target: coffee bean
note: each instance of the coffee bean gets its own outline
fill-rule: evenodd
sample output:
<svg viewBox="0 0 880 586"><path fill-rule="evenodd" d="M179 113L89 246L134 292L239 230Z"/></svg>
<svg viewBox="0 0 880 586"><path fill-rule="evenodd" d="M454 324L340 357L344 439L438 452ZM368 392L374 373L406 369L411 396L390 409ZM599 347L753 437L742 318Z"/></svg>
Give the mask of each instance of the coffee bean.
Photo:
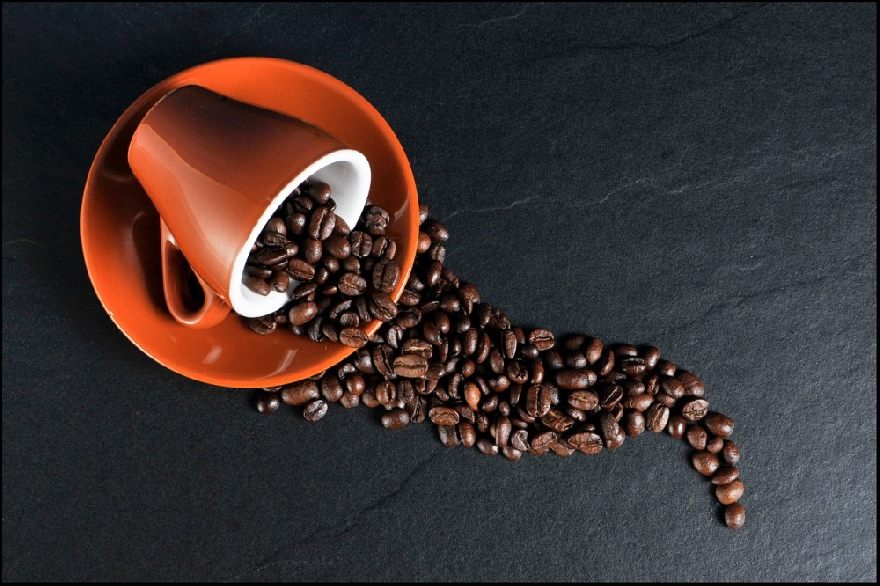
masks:
<svg viewBox="0 0 880 586"><path fill-rule="evenodd" d="M390 292L397 284L400 272L396 263L385 259L378 261L373 270L372 279L372 284L375 289L382 292Z"/></svg>
<svg viewBox="0 0 880 586"><path fill-rule="evenodd" d="M691 459L694 468L702 475L708 477L712 476L719 467L720 463L718 457L714 454L704 451L699 451L694 453Z"/></svg>
<svg viewBox="0 0 880 586"><path fill-rule="evenodd" d="M660 351L657 347L651 346L644 346L641 350L641 355L645 361L648 369L653 369L657 364L661 355Z"/></svg>
<svg viewBox="0 0 880 586"><path fill-rule="evenodd" d="M610 413L603 413L600 417L600 428L606 445L609 450L613 450L620 446L623 442L624 435L616 419Z"/></svg>
<svg viewBox="0 0 880 586"><path fill-rule="evenodd" d="M599 376L605 376L613 370L615 362L615 357L613 351L610 349L606 349L601 355L601 356L595 364L595 369Z"/></svg>
<svg viewBox="0 0 880 586"><path fill-rule="evenodd" d="M548 386L537 384L529 387L526 393L526 411L531 417L540 418L547 414L551 407L551 392Z"/></svg>
<svg viewBox="0 0 880 586"><path fill-rule="evenodd" d="M425 233L420 231L418 235L417 242L417 252L419 255L424 254L431 248L432 242L430 236Z"/></svg>
<svg viewBox="0 0 880 586"><path fill-rule="evenodd" d="M676 400L664 392L659 392L654 397L654 401L666 407L671 409L675 404Z"/></svg>
<svg viewBox="0 0 880 586"><path fill-rule="evenodd" d="M686 437L689 445L698 450L705 450L708 436L707 432L700 425L692 425L687 428Z"/></svg>
<svg viewBox="0 0 880 586"><path fill-rule="evenodd" d="M683 383L676 378L669 376L661 376L660 387L665 393L674 399L677 399L683 396L685 391Z"/></svg>
<svg viewBox="0 0 880 586"><path fill-rule="evenodd" d="M732 440L726 440L721 451L721 454L724 461L729 464L737 464L740 459L740 450Z"/></svg>
<svg viewBox="0 0 880 586"><path fill-rule="evenodd" d="M432 219L427 219L421 226L422 231L429 235L433 242L446 242L448 239L448 231L445 226L444 226L437 221Z"/></svg>
<svg viewBox="0 0 880 586"><path fill-rule="evenodd" d="M567 400L568 404L577 409L584 411L594 411L598 409L599 405L599 397L593 391L587 390L577 390L572 392L568 395Z"/></svg>
<svg viewBox="0 0 880 586"><path fill-rule="evenodd" d="M622 401L623 397L623 390L619 385L612 383L607 383L598 387L598 392L599 404L601 408L607 411L612 409Z"/></svg>
<svg viewBox="0 0 880 586"><path fill-rule="evenodd" d="M722 466L713 474L710 480L710 484L718 485L727 484L739 478L739 469L735 466Z"/></svg>
<svg viewBox="0 0 880 586"><path fill-rule="evenodd" d="M575 420L558 409L551 408L547 413L540 418L542 423L547 427L552 430L559 433L565 433L574 425Z"/></svg>
<svg viewBox="0 0 880 586"><path fill-rule="evenodd" d="M327 203L331 195L331 188L327 183L321 182L315 182L313 183L309 183L303 192L313 200L316 204L323 204Z"/></svg>
<svg viewBox="0 0 880 586"><path fill-rule="evenodd" d="M400 376L411 378L419 378L426 375L428 368L428 362L423 356L416 354L404 354L394 359L393 366L394 373Z"/></svg>
<svg viewBox="0 0 880 586"><path fill-rule="evenodd" d="M667 432L675 439L681 439L685 432L687 421L685 418L677 414L673 414L668 417Z"/></svg>
<svg viewBox="0 0 880 586"><path fill-rule="evenodd" d="M677 370L677 365L667 360L662 360L657 363L656 370L660 375L671 377L675 375Z"/></svg>
<svg viewBox="0 0 880 586"><path fill-rule="evenodd" d="M719 436L712 434L710 434L707 441L706 450L711 453L716 454L720 453L724 446L725 440Z"/></svg>
<svg viewBox="0 0 880 586"><path fill-rule="evenodd" d="M560 388L569 389L583 389L593 385L596 381L596 376L594 372L590 370L582 369L584 370L564 370L557 372L555 377L556 383Z"/></svg>
<svg viewBox="0 0 880 586"><path fill-rule="evenodd" d="M601 438L597 433L588 431L582 431L571 435L566 438L567 443L581 453L588 455L595 455L602 451L603 443Z"/></svg>
<svg viewBox="0 0 880 586"><path fill-rule="evenodd" d="M356 327L348 327L350 328L345 328L340 331L338 336L339 342L349 347L360 348L364 347L367 343L367 337L363 332L363 331ZM354 314L345 314L349 316Z"/></svg>
<svg viewBox="0 0 880 586"><path fill-rule="evenodd" d="M685 395L703 397L705 389L702 379L696 375L687 371L681 370L676 373L676 378L681 381L684 386L685 391Z"/></svg>
<svg viewBox="0 0 880 586"><path fill-rule="evenodd" d="M453 409L445 406L439 406L432 408L429 412L429 416L431 420L435 425L444 426L452 426L458 424L460 419L459 413Z"/></svg>
<svg viewBox="0 0 880 586"><path fill-rule="evenodd" d="M273 274L272 270L265 267L260 266L252 264L247 264L245 268L247 275L260 279L267 279L271 278ZM244 283L250 287L247 280Z"/></svg>
<svg viewBox="0 0 880 586"><path fill-rule="evenodd" d="M384 234L390 221L390 216L385 210L376 205L367 207L365 215L365 224L369 233L372 235L380 235Z"/></svg>
<svg viewBox="0 0 880 586"><path fill-rule="evenodd" d="M318 307L313 301L304 301L292 306L288 312L288 322L292 325L302 325L313 319L318 313Z"/></svg>
<svg viewBox="0 0 880 586"><path fill-rule="evenodd" d="M311 264L299 258L289 259L286 270L291 277L300 281L307 281L312 280L315 276L315 267Z"/></svg>
<svg viewBox="0 0 880 586"><path fill-rule="evenodd" d="M543 329L534 329L529 333L528 342L538 348L541 352L549 350L555 346L555 337L551 330Z"/></svg>
<svg viewBox="0 0 880 586"><path fill-rule="evenodd" d="M304 234L306 230L306 226L308 222L308 219L305 213L301 212L296 212L290 215L289 215L286 221L286 225L289 233L295 236L299 236Z"/></svg>
<svg viewBox="0 0 880 586"><path fill-rule="evenodd" d="M739 480L735 480L729 483L717 486L715 490L716 497L721 504L729 505L738 501L742 497L745 488L743 483Z"/></svg>
<svg viewBox="0 0 880 586"><path fill-rule="evenodd" d="M248 275L244 280L244 284L252 291L263 296L267 295L272 291L272 287L266 279Z"/></svg>
<svg viewBox="0 0 880 586"><path fill-rule="evenodd" d="M726 525L731 528L737 529L742 527L745 522L745 509L740 503L736 502L726 506L724 514Z"/></svg>
<svg viewBox="0 0 880 586"><path fill-rule="evenodd" d="M558 438L555 442L551 443L549 447L556 455L563 457L568 457L572 455L576 452L576 449L568 443L565 439Z"/></svg>
<svg viewBox="0 0 880 586"><path fill-rule="evenodd" d="M323 418L327 412L328 408L328 404L324 401L319 399L309 403L305 408L303 415L306 420L312 423L316 422Z"/></svg>
<svg viewBox="0 0 880 586"><path fill-rule="evenodd" d="M319 399L319 391L317 382L313 380L306 380L293 383L283 388L280 393L281 399L285 404L294 406L303 405L315 399Z"/></svg>
<svg viewBox="0 0 880 586"><path fill-rule="evenodd" d="M627 435L631 437L636 437L645 431L646 424L644 416L641 412L629 410L625 412L623 419L623 426Z"/></svg>
<svg viewBox="0 0 880 586"><path fill-rule="evenodd" d="M640 411L644 411L648 409L653 402L653 397L646 393L624 397L621 402L622 406L625 408Z"/></svg>
<svg viewBox="0 0 880 586"><path fill-rule="evenodd" d="M522 452L527 452L530 448L528 440L530 434L524 429L520 429L512 433L510 437L510 444L513 448Z"/></svg>
<svg viewBox="0 0 880 586"><path fill-rule="evenodd" d="M659 403L653 403L645 412L645 417L647 428L654 432L659 432L663 431L667 424L670 412L669 408Z"/></svg>
<svg viewBox="0 0 880 586"><path fill-rule="evenodd" d="M734 426L734 419L717 412L710 412L703 418L703 423L709 431L722 438L727 438L732 434Z"/></svg>
<svg viewBox="0 0 880 586"><path fill-rule="evenodd" d="M264 414L269 414L277 411L280 404L277 393L260 393L255 402L257 411Z"/></svg>
<svg viewBox="0 0 880 586"><path fill-rule="evenodd" d="M477 439L476 445L480 452L486 455L497 455L499 451L498 446L488 440L484 438Z"/></svg>
<svg viewBox="0 0 880 586"><path fill-rule="evenodd" d="M639 357L631 357L622 358L620 365L620 369L629 376L637 377L645 373L647 369L647 366L645 360Z"/></svg>
<svg viewBox="0 0 880 586"><path fill-rule="evenodd" d="M449 426L439 425L437 428L439 438L442 444L447 447L454 447L460 444L460 440L457 434L457 430L455 426Z"/></svg>
<svg viewBox="0 0 880 586"><path fill-rule="evenodd" d="M321 378L321 395L328 401L332 403L338 402L341 398L344 392L343 386L340 380L334 376L326 376Z"/></svg>
<svg viewBox="0 0 880 586"><path fill-rule="evenodd" d="M396 430L401 429L410 423L410 415L403 409L394 409L382 415L381 420L382 425L387 429Z"/></svg>
<svg viewBox="0 0 880 586"><path fill-rule="evenodd" d="M473 424L467 421L461 421L458 426L458 433L462 444L466 447L472 447L476 442L476 436L477 438L476 430Z"/></svg>
<svg viewBox="0 0 880 586"><path fill-rule="evenodd" d="M549 452L551 444L556 443L557 435L555 432L545 431L536 434L530 441L530 453L538 455Z"/></svg>
<svg viewBox="0 0 880 586"><path fill-rule="evenodd" d="M699 398L690 398L682 405L681 410L683 417L690 421L698 421L704 418L708 411L709 404L706 400Z"/></svg>
<svg viewBox="0 0 880 586"><path fill-rule="evenodd" d="M330 237L335 226L336 216L327 206L321 206L314 209L310 217L307 232L310 238L317 240L325 240Z"/></svg>
<svg viewBox="0 0 880 586"><path fill-rule="evenodd" d="M379 292L375 292L370 296L369 303L369 311L372 316L383 322L389 322L395 318L397 314L397 306L386 293Z"/></svg>
<svg viewBox="0 0 880 586"><path fill-rule="evenodd" d="M479 403L482 398L482 395L478 386L472 382L467 382L464 386L464 396L468 405L472 410L477 411L479 407Z"/></svg>

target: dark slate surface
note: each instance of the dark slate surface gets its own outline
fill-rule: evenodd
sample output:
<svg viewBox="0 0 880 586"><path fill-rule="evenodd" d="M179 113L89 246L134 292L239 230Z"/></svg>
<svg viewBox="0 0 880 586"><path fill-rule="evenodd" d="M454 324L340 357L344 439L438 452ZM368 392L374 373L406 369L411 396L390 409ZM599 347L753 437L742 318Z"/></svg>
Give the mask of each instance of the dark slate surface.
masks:
<svg viewBox="0 0 880 586"><path fill-rule="evenodd" d="M876 579L876 8L872 5L575 6L533 4L461 6L253 5L3 6L3 579L317 580L519 580ZM159 79L202 61L237 55L280 56L315 65L354 86L384 113L408 151L421 192L453 232L448 262L519 322L594 333L610 340L656 342L672 359L705 376L713 404L736 417L747 488L748 527L737 533L722 527L706 484L687 466L687 449L665 436L642 437L613 454L589 458L527 458L517 464L440 446L427 425L387 433L368 410L336 410L314 427L290 412L264 419L251 411L246 394L206 387L164 370L130 344L106 317L90 287L78 247L78 209L87 168L103 136L128 103Z"/></svg>

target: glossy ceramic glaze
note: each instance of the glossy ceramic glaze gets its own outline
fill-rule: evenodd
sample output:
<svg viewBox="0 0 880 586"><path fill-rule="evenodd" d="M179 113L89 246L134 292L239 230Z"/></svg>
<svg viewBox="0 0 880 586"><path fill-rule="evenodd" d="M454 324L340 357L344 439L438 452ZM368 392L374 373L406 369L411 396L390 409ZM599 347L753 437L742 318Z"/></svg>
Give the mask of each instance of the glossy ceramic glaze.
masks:
<svg viewBox="0 0 880 586"><path fill-rule="evenodd" d="M198 276L207 301L218 295L242 315L253 318L273 312L286 303L287 295L278 292L263 297L246 289L241 280L249 250L270 215L301 181L314 174L332 174L337 181L330 181L339 214L352 226L362 211L370 183L370 167L364 156L314 126L281 113L247 104L198 86L184 86L161 98L149 111L134 132L127 157L133 173L157 209L173 240L162 238L165 249L179 248ZM186 309L174 291L180 288L169 282L168 253L163 254L166 300L170 313L183 324L206 327L200 316L212 316L200 307Z"/></svg>
<svg viewBox="0 0 880 586"><path fill-rule="evenodd" d="M160 256L160 231L158 213L128 165L127 154L134 130L154 103L173 89L196 84L236 100L298 118L321 129L367 157L373 172L369 198L390 211L389 233L399 241L398 261L404 275L392 296L399 297L415 256L418 228L418 204L415 183L404 151L387 123L365 99L343 83L311 67L273 58L240 58L207 63L179 73L151 88L128 108L108 134L97 153L86 182L81 213L81 237L86 266L97 295L113 321L134 344L163 365L190 378L225 387L255 387L279 385L310 376L327 369L351 353L351 349L335 343L317 343L282 331L265 337L254 334L233 313L211 329L192 329L170 317L163 295ZM371 334L380 324L375 321L366 328Z"/></svg>

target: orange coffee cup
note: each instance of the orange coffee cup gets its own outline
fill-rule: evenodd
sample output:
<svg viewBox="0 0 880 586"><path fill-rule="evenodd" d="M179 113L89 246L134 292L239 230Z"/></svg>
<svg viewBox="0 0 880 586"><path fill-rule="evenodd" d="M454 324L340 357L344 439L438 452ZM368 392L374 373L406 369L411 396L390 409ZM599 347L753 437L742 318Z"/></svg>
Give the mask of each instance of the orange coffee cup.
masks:
<svg viewBox="0 0 880 586"><path fill-rule="evenodd" d="M154 204L160 216L163 290L168 310L177 321L193 328L209 328L223 320L231 309L247 318L268 314L283 306L296 283L292 281L288 292L270 292L266 297L249 290L243 282L245 264L252 245L272 214L298 185L309 178L330 184L338 215L354 227L366 201L372 175L365 156L318 128L287 115L240 102L192 84L170 92L151 108L134 132L128 152L128 161L134 174ZM201 293L194 296L189 281L194 272Z"/></svg>

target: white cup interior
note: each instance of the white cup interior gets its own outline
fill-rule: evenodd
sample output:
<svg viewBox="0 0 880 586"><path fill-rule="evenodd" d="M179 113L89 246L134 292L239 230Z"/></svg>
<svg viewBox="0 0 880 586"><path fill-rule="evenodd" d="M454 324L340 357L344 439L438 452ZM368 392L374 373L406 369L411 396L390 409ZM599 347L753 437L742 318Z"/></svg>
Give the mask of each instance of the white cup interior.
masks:
<svg viewBox="0 0 880 586"><path fill-rule="evenodd" d="M293 289L299 282L292 279L287 292L271 292L265 296L254 292L244 285L245 265L252 246L275 210L281 205L294 189L307 180L321 181L330 185L333 198L337 205L336 212L349 226L354 227L365 205L371 181L371 170L365 155L353 150L343 149L329 154L316 161L291 180L274 198L251 231L246 241L236 256L229 286L229 302L235 312L246 317L258 317L274 312L286 304Z"/></svg>

